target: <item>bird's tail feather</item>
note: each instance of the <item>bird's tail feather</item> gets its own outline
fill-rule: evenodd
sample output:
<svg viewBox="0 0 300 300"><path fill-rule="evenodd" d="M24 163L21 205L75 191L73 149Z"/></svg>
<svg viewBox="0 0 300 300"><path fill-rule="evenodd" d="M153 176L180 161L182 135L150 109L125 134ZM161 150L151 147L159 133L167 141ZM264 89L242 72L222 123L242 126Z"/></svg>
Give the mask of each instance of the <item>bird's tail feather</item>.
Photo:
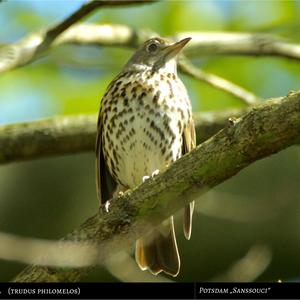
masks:
<svg viewBox="0 0 300 300"><path fill-rule="evenodd" d="M192 226L192 219L194 208L194 201L185 206L184 211L183 224L184 234L187 240L189 240L191 236Z"/></svg>
<svg viewBox="0 0 300 300"><path fill-rule="evenodd" d="M156 228L150 233L146 236L139 239L136 243L136 260L139 266L143 270L149 270L152 274L156 275L160 273L160 272L164 272L174 277L178 275L180 268L180 259L177 246L175 233L174 228L173 216Z"/></svg>

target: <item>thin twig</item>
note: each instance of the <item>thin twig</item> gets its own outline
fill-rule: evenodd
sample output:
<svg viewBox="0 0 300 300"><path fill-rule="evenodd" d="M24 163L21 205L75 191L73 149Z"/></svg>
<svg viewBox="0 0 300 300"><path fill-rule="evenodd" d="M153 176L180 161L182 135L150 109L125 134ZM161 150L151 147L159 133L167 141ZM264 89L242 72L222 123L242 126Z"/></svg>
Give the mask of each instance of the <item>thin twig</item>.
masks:
<svg viewBox="0 0 300 300"><path fill-rule="evenodd" d="M242 101L248 105L252 105L257 103L261 101L261 99L251 92L223 78L218 76L211 73L206 72L196 67L185 59L178 62L178 66L180 71L187 75L204 82L209 84L218 89L222 90L227 93L233 96Z"/></svg>
<svg viewBox="0 0 300 300"><path fill-rule="evenodd" d="M136 4L140 4L151 3L159 0L94 0L83 5L76 11L60 23L50 29L46 32L45 37L42 43L37 47L36 54L40 53L44 51L50 47L53 42L61 33L65 31L71 26L88 15L95 10L101 7L119 6Z"/></svg>

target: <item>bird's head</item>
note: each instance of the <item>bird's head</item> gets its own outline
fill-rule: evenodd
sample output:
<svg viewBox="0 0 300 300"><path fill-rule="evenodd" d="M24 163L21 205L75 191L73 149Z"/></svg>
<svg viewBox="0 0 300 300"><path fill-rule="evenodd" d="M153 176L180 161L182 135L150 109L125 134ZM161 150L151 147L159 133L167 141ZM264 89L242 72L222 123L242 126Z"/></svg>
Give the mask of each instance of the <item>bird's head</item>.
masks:
<svg viewBox="0 0 300 300"><path fill-rule="evenodd" d="M178 42L174 43L168 41L168 40L160 38L152 38L144 43L133 55L128 62L125 67L126 70L142 71L144 70L151 69L155 71L161 70L165 70L168 72L176 72L176 59L177 55L182 49L192 38L187 38L183 39Z"/></svg>

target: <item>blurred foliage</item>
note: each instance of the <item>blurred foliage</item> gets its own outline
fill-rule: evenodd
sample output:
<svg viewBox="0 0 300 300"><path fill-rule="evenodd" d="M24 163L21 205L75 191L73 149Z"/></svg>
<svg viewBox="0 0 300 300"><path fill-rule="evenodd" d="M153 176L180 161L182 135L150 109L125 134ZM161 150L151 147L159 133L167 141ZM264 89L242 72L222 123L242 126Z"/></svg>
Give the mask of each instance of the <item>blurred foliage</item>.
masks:
<svg viewBox="0 0 300 300"><path fill-rule="evenodd" d="M182 260L182 271L176 280L193 281L209 280L225 271L237 260L244 256L253 245L263 244L268 246L272 254L271 264L257 280L295 280L300 277L298 254L300 249L300 204L299 200L300 156L299 149L295 147L269 159L256 163L199 200L205 203L206 199L220 200L218 205L223 205L227 216L205 214L200 208L194 219L194 231L191 241L186 242L180 234L179 244ZM98 206L94 184L94 154L83 154L8 165L0 167L0 230L28 236L47 238L59 238L95 212ZM100 100L108 84L119 71L131 54L131 50L80 46L64 46L50 52L48 56L30 65L2 75L0 79L0 123L16 122L56 115L98 112ZM95 13L85 21L89 22L125 24L138 28L149 28L163 35L171 35L179 31L226 31L265 32L296 42L300 42L300 1L223 1L169 1L131 8L104 9ZM283 96L291 90L299 89L300 68L298 62L274 57L205 57L192 57L193 62L203 69L233 81L265 98ZM46 28L60 21L81 5L83 1L39 1L11 2L0 3L0 40L0 44L11 43L31 32ZM220 110L244 106L240 101L205 84L184 76L183 79L189 91L195 111ZM0 261L0 281L10 280L24 265ZM104 268L97 268L86 280L117 280ZM259 218L246 214L256 208L263 208ZM222 199L225 193L235 199L234 203ZM240 214L238 218L228 217L228 212Z"/></svg>

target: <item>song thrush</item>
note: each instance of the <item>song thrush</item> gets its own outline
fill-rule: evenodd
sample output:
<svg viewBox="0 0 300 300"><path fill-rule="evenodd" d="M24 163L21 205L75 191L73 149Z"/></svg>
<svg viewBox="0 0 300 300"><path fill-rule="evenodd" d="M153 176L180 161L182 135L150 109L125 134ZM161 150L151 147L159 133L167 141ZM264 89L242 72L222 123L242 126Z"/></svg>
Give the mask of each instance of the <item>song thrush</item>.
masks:
<svg viewBox="0 0 300 300"><path fill-rule="evenodd" d="M195 131L190 102L184 85L177 75L177 67L176 58L181 49L189 42L190 38L184 39L176 43L171 43L161 38L152 38L144 43L133 55L118 76L111 82L102 100L98 121L98 129L96 147L96 163L98 196L102 205L113 197L114 192L133 188L150 176L159 171L164 171L167 166L195 147ZM175 277L179 272L180 261L174 229L173 216L147 235L139 239L136 243L136 261L142 270L147 270L156 275L162 271ZM184 233L188 240L191 234L193 207L193 202L184 209Z"/></svg>

